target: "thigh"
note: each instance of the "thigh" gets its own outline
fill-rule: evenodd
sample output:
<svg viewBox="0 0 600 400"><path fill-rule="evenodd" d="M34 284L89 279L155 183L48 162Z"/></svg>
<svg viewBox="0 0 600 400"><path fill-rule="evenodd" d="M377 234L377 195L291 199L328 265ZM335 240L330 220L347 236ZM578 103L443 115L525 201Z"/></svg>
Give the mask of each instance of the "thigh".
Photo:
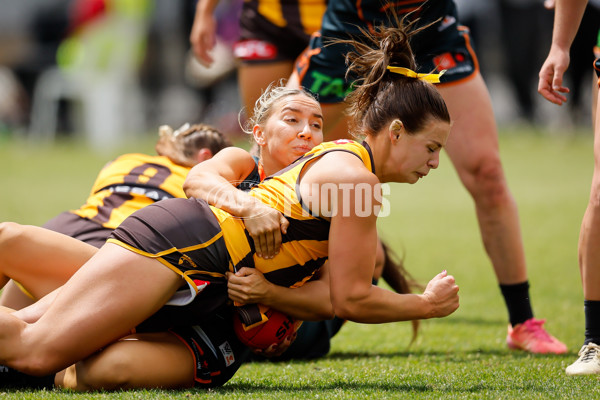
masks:
<svg viewBox="0 0 600 400"><path fill-rule="evenodd" d="M152 388L174 389L190 387L194 385L194 360L187 346L174 335L167 332L130 335L108 346L104 349L70 367L63 373L58 376L57 382L58 386L80 391L89 390L112 390L119 389Z"/></svg>
<svg viewBox="0 0 600 400"><path fill-rule="evenodd" d="M62 234L39 227L9 223L3 223L0 232L0 269L4 275L13 279L23 285L31 295L38 299L65 283L75 272L99 250L97 248Z"/></svg>
<svg viewBox="0 0 600 400"><path fill-rule="evenodd" d="M499 165L499 149L497 131L491 102L487 88L480 74L476 73L472 79L449 86L441 86L439 90L447 104L453 124L446 148L449 155L463 181L470 175L477 173L483 164L492 165Z"/></svg>
<svg viewBox="0 0 600 400"><path fill-rule="evenodd" d="M52 361L48 363L56 370L63 368L90 355L97 350L126 335L134 327L165 304L181 284L180 277L155 259L145 257L108 242L87 263L83 265L63 287L48 309L37 322L29 326L21 339L23 347L34 349Z"/></svg>

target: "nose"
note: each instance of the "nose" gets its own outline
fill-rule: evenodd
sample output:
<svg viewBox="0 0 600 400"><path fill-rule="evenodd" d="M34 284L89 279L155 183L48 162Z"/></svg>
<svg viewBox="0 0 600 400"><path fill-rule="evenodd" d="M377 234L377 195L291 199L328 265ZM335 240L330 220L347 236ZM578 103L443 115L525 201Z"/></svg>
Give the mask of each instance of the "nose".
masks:
<svg viewBox="0 0 600 400"><path fill-rule="evenodd" d="M433 157L428 161L428 166L433 169L437 169L439 165L439 152L435 152Z"/></svg>
<svg viewBox="0 0 600 400"><path fill-rule="evenodd" d="M309 140L312 138L312 133L310 124L305 124L303 128L299 133L298 131L298 137L302 139Z"/></svg>

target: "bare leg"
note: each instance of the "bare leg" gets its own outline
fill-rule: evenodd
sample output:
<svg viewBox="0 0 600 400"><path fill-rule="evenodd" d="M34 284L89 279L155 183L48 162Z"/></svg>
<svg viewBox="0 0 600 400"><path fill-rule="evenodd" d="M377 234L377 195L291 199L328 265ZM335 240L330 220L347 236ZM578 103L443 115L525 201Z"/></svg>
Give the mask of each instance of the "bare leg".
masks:
<svg viewBox="0 0 600 400"><path fill-rule="evenodd" d="M67 236L39 227L6 222L0 224L0 280L3 286L11 278L22 284L35 298L39 299L63 284L87 261L99 250L95 247Z"/></svg>
<svg viewBox="0 0 600 400"><path fill-rule="evenodd" d="M0 363L33 375L44 375L58 371L88 356L107 344L124 336L133 328L164 305L181 284L181 277L156 260L144 257L113 244L107 243L89 261L82 266L64 286L45 314L36 323L28 324L10 314L0 313Z"/></svg>
<svg viewBox="0 0 600 400"><path fill-rule="evenodd" d="M166 332L131 335L116 342L99 352L57 374L55 384L60 387L69 388L79 391L148 388L179 389L193 386L194 380L194 361L190 352L184 344L172 334Z"/></svg>
<svg viewBox="0 0 600 400"><path fill-rule="evenodd" d="M475 78L454 86L440 87L440 91L447 103L453 123L452 131L447 144L447 151L462 181L474 200L483 243L500 284L513 284L523 282L527 280L525 259L516 204L508 188L501 165L497 137L497 132L489 94L481 77L478 73Z"/></svg>
<svg viewBox="0 0 600 400"><path fill-rule="evenodd" d="M591 187L590 199L582 221L579 243L579 255L580 273L582 278L584 298L588 300L600 301L600 112L596 108L595 117L594 156L594 169ZM598 107L597 97L599 92L597 88L595 92L596 98L596 106Z"/></svg>
<svg viewBox="0 0 600 400"><path fill-rule="evenodd" d="M14 281L10 280L4 287L0 296L0 305L1 305L17 310L27 307L34 303L34 299L33 299L26 294L16 285Z"/></svg>

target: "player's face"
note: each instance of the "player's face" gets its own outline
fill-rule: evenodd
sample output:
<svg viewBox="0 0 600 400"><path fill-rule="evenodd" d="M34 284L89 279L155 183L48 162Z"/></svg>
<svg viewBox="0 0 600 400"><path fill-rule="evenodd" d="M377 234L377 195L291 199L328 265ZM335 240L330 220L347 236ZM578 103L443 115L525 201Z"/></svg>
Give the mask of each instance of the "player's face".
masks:
<svg viewBox="0 0 600 400"><path fill-rule="evenodd" d="M295 95L285 97L275 104L270 116L261 132L263 138L262 143L256 140L261 145L263 164L270 165L278 170L285 167L323 141L322 127L323 123L322 111L317 101L305 95Z"/></svg>
<svg viewBox="0 0 600 400"><path fill-rule="evenodd" d="M390 155L386 165L390 175L387 180L396 182L415 183L421 178L425 177L431 170L439 167L439 158L441 150L446 143L450 129L450 124L446 122L432 119L425 126L422 130L409 134L405 131L401 131L397 140L392 139Z"/></svg>

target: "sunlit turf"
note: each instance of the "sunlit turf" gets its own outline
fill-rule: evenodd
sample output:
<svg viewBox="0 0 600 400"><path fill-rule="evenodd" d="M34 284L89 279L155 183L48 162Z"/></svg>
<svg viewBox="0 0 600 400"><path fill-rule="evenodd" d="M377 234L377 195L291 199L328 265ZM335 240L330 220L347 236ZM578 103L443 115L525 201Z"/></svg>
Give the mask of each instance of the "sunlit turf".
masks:
<svg viewBox="0 0 600 400"><path fill-rule="evenodd" d="M508 350L504 342L507 328L507 313L489 261L481 243L472 200L459 181L449 159L443 154L440 167L416 185L393 185L389 199L391 216L379 220L380 234L404 260L408 270L423 284L444 268L454 275L460 287L461 308L448 318L424 321L417 341L409 347L411 331L409 323L366 325L348 323L333 340L331 353L324 359L307 362L271 363L251 363L244 365L227 385L209 392L198 390L170 391L138 391L81 395L59 390L42 392L4 392L2 398L71 398L146 399L157 398L186 399L191 397L273 399L312 398L449 398L595 398L600 395L598 377L566 377L563 369L574 360L583 339L583 316L582 295L577 263L577 243L581 218L587 202L593 162L591 133L566 137L532 134L524 132L501 132L501 152L507 177L519 209L531 287L530 292L536 317L547 319L547 329L568 345L570 353L563 356L530 355ZM39 225L61 211L78 206L86 197L99 168L112 157L125 151L153 152L154 137L147 137L138 148L128 147L110 154L95 154L80 144L67 141L46 148L32 147L20 141L6 140L0 142L0 219Z"/></svg>

